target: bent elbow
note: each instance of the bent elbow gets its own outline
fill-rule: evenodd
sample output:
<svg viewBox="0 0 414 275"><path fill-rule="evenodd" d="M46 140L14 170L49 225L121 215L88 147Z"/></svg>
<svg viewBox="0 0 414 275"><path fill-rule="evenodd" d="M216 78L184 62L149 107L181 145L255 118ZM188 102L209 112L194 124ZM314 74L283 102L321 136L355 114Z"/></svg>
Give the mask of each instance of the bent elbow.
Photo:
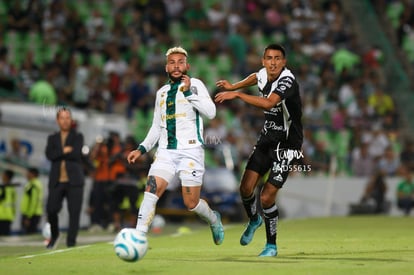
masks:
<svg viewBox="0 0 414 275"><path fill-rule="evenodd" d="M210 111L206 113L206 117L209 119L211 119L215 118L216 114L216 110L214 109L215 110L210 110Z"/></svg>
<svg viewBox="0 0 414 275"><path fill-rule="evenodd" d="M206 109L205 115L208 119L212 119L215 118L216 114L216 107L213 103L209 108Z"/></svg>
<svg viewBox="0 0 414 275"><path fill-rule="evenodd" d="M275 106L271 103L266 103L263 107L264 110L269 111Z"/></svg>

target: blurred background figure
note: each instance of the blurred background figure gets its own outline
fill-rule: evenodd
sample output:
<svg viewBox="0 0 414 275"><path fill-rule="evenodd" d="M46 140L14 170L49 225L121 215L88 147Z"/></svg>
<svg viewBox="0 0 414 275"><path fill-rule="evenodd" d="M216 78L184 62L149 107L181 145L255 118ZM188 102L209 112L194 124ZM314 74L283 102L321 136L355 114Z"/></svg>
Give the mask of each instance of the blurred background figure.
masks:
<svg viewBox="0 0 414 275"><path fill-rule="evenodd" d="M131 164L127 162L127 157L130 152L138 147L138 144L132 136L127 136L121 150L121 151L111 157L110 162L112 168L117 167L111 195L112 199L112 209L113 227L111 231L117 232L121 229L123 225L132 226L136 225L136 220L138 213L138 206L137 204L140 190L138 189L139 175L140 177L139 166L145 164L146 158Z"/></svg>
<svg viewBox="0 0 414 275"><path fill-rule="evenodd" d="M16 201L17 197L15 187L12 182L15 173L11 170L4 170L2 177L2 182L0 186L0 237L1 235L5 236L10 235L11 231L11 225L15 218L16 208Z"/></svg>
<svg viewBox="0 0 414 275"><path fill-rule="evenodd" d="M402 210L404 214L408 216L414 206L414 183L412 175L412 172L406 167L402 167L401 172L402 176L402 180L399 183L397 187L397 202L398 208Z"/></svg>
<svg viewBox="0 0 414 275"><path fill-rule="evenodd" d="M32 234L38 232L38 226L43 213L43 185L39 178L39 170L34 167L30 167L27 171L26 177L28 181L24 188L24 192L21 200L20 209L22 217L21 218L21 226L23 234Z"/></svg>
<svg viewBox="0 0 414 275"><path fill-rule="evenodd" d="M361 204L374 204L374 213L377 214L384 213L387 209L385 202L385 196L387 189L387 185L385 179L385 174L383 170L378 169L369 179L368 183L366 187L363 195L361 199Z"/></svg>
<svg viewBox="0 0 414 275"><path fill-rule="evenodd" d="M103 138L99 138L93 147L89 156L94 168L92 173L93 185L89 195L89 203L88 212L90 216L90 225L89 230L92 232L100 231L108 225L110 221L109 213L110 195L111 183L110 178L109 155L108 140L104 140Z"/></svg>
<svg viewBox="0 0 414 275"><path fill-rule="evenodd" d="M5 157L5 161L6 161L13 164L24 166L26 166L28 162L29 156L29 146L31 145L25 146L23 145L21 141L17 138L11 138L10 141L10 151L8 151Z"/></svg>

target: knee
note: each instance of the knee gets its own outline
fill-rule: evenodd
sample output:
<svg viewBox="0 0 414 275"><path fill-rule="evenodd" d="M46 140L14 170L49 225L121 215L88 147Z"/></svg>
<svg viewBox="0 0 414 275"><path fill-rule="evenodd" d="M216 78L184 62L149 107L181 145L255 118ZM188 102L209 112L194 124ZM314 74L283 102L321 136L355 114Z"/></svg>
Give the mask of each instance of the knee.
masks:
<svg viewBox="0 0 414 275"><path fill-rule="evenodd" d="M242 197L250 197L253 193L254 190L249 186L245 184L241 184L239 188L240 193Z"/></svg>
<svg viewBox="0 0 414 275"><path fill-rule="evenodd" d="M267 192L262 192L260 195L260 199L262 207L265 208L272 206L275 202L275 196L273 194L265 193Z"/></svg>

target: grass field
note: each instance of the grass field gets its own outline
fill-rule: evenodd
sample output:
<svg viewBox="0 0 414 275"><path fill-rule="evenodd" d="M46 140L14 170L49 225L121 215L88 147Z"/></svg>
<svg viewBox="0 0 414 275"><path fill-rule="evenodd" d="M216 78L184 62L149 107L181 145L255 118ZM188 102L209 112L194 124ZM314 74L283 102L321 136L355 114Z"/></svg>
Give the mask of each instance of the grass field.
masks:
<svg viewBox="0 0 414 275"><path fill-rule="evenodd" d="M123 262L115 256L111 242L105 241L94 241L89 237L90 243L83 243L74 248L66 249L63 240L57 250L48 251L42 246L18 244L14 245L0 245L0 266L1 274L121 274L248 274L374 274L414 274L414 217L373 217L361 216L359 217L321 218L297 220L283 220L279 222L278 238L279 256L272 258L256 257L264 245L265 231L263 226L258 230L252 243L245 247L239 246L239 238L244 226L240 224L226 224L225 241L221 246L215 246L212 241L208 227L200 224L187 234L171 234L167 232L159 236L149 235L150 249L142 261L134 263Z"/></svg>

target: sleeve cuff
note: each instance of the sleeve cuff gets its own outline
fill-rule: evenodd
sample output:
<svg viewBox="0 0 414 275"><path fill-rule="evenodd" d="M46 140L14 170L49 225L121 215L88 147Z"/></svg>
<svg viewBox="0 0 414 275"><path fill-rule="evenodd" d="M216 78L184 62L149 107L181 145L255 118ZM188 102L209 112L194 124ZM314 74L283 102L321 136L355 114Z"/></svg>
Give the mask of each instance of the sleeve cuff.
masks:
<svg viewBox="0 0 414 275"><path fill-rule="evenodd" d="M147 152L144 146L140 145L139 145L137 149L138 150L143 154L145 154Z"/></svg>
<svg viewBox="0 0 414 275"><path fill-rule="evenodd" d="M184 91L183 93L185 97L187 97L193 94L192 93L190 90L186 90L188 91Z"/></svg>

